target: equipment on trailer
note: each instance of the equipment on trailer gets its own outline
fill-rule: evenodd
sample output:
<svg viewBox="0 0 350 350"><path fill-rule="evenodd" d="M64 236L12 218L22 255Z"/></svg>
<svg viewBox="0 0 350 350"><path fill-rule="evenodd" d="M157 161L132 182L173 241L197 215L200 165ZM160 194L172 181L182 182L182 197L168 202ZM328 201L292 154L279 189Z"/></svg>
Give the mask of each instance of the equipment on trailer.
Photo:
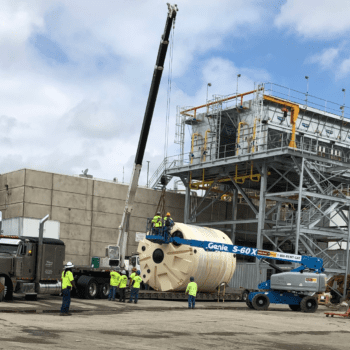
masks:
<svg viewBox="0 0 350 350"><path fill-rule="evenodd" d="M155 243L162 244L188 245L194 247L201 248L207 251L236 254L254 257L265 262L280 272L272 275L270 280L263 282L258 285L258 291L249 293L246 302L249 308L260 310L267 310L270 303L289 305L290 309L294 311L301 311L311 313L316 311L318 307L318 300L313 294L326 291L326 275L322 273L324 271L322 259L314 257L271 251L261 249L207 241L192 240L184 239L178 236L176 232L169 233L167 229L163 226L156 235L149 231L146 239ZM275 265L266 259L297 263L301 265L287 272L283 272Z"/></svg>
<svg viewBox="0 0 350 350"><path fill-rule="evenodd" d="M129 221L133 207L135 197L142 165L145 150L152 118L157 96L162 74L164 68L164 64L169 42L169 38L172 26L175 20L178 9L176 4L175 6L168 4L168 13L164 31L160 44L152 81L142 127L131 178L127 194L124 211L119 229L119 234L117 244L120 248L121 255L120 258L120 266L124 266L127 239L129 227Z"/></svg>

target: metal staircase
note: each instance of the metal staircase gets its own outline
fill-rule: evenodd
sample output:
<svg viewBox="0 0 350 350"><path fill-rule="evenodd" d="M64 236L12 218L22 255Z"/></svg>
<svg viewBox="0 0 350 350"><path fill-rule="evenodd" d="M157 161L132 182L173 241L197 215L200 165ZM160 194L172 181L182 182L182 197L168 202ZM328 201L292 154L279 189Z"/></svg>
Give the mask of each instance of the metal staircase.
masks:
<svg viewBox="0 0 350 350"><path fill-rule="evenodd" d="M147 185L150 188L152 188L156 190L161 190L172 180L173 176L169 175L166 174L166 170L171 168L175 166L177 162L177 160L173 160L172 162L169 162L168 158L165 158L155 172L151 177Z"/></svg>

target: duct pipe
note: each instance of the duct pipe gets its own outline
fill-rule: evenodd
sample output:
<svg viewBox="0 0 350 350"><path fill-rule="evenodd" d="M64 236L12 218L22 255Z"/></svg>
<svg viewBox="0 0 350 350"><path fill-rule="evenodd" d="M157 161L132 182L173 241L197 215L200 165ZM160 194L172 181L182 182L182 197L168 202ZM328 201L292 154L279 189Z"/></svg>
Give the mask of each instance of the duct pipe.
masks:
<svg viewBox="0 0 350 350"><path fill-rule="evenodd" d="M49 214L40 220L39 229L39 241L38 246L37 259L36 276L35 281L37 289L39 289L39 282L41 278L42 266L43 245L43 239L44 223L48 220L49 216Z"/></svg>

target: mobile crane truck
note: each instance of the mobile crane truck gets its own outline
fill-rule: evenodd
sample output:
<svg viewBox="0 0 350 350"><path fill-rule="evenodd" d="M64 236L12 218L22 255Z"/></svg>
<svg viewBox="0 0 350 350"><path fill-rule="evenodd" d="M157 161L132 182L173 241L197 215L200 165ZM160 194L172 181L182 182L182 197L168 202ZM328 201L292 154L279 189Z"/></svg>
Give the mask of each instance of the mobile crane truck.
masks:
<svg viewBox="0 0 350 350"><path fill-rule="evenodd" d="M265 262L279 272L272 275L270 280L263 282L258 285L258 291L250 292L246 301L248 307L252 309L261 310L267 310L271 303L288 305L292 311L302 311L308 313L312 313L316 311L318 307L318 301L314 294L325 291L327 284L323 266L323 260L320 258L270 251L261 249L207 241L191 240L183 239L180 231L169 233L167 229L163 228L159 234L152 234L152 230L148 231L145 239L158 244L165 244L188 245L194 247L201 248L207 251L222 253L236 254L254 257ZM271 262L266 260L278 260L286 262L297 263L301 265L289 271L284 272Z"/></svg>

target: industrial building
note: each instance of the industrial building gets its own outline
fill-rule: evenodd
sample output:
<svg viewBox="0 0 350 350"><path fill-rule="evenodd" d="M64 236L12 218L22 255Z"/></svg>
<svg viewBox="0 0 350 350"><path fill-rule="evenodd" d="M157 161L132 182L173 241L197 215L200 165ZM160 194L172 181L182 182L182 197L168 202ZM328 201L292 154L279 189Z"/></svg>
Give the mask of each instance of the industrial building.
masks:
<svg viewBox="0 0 350 350"><path fill-rule="evenodd" d="M229 96L214 96L214 99L201 106L178 108L176 140L180 147L179 155L165 158L152 180L151 186L156 186L161 181L168 181L173 178L181 180L186 189L184 216L185 223L222 229L237 243L250 241L258 248L269 246L270 250L289 253L322 257L327 275L348 272L350 227L348 215L350 200L350 126L344 105L339 105L293 90L274 84L260 84L250 91ZM223 200L233 204L225 220L201 220L200 215L212 205ZM204 195L199 202L193 203L191 196L192 191L203 191ZM237 214L238 203L245 203L247 211L245 216Z"/></svg>
<svg viewBox="0 0 350 350"><path fill-rule="evenodd" d="M19 217L40 219L49 214L51 219L60 222L60 238L66 243L66 261L72 261L76 264L90 264L92 256L105 256L105 246L116 244L119 233L118 229L124 208L128 185L111 181L52 173L27 169L22 169L5 174L0 175L0 210L3 214L3 219L7 219ZM138 187L136 201L130 222L130 230L127 245L127 256L136 253L138 244L135 240L136 232L145 232L147 217L153 217L161 195L160 191L143 187ZM181 193L167 192L165 196L165 209L170 212L175 221L183 222L185 196ZM218 203L213 207L202 213L201 219L224 220L230 203Z"/></svg>

